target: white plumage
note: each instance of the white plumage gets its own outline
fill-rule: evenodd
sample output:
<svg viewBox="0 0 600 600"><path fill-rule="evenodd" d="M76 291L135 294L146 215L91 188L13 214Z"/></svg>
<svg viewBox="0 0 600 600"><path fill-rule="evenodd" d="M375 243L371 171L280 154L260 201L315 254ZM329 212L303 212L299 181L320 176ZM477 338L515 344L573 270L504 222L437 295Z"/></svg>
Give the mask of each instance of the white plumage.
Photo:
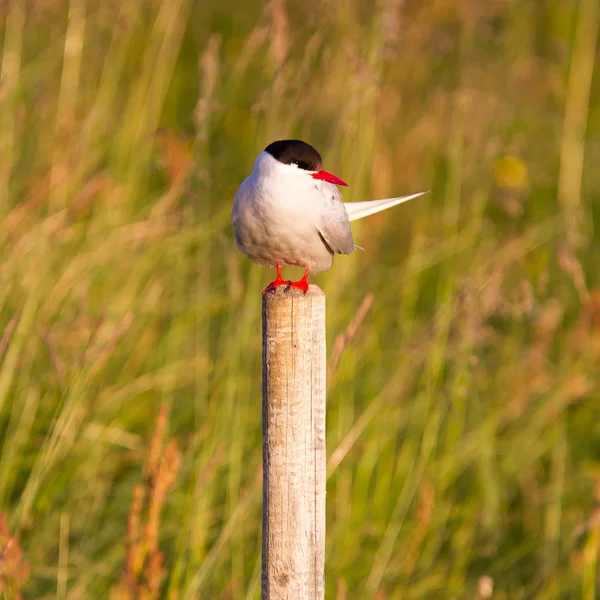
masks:
<svg viewBox="0 0 600 600"><path fill-rule="evenodd" d="M392 207L411 200L427 193L425 191L404 196L393 198L377 200L353 202L344 203L349 219L349 221L354 221L377 213Z"/></svg>

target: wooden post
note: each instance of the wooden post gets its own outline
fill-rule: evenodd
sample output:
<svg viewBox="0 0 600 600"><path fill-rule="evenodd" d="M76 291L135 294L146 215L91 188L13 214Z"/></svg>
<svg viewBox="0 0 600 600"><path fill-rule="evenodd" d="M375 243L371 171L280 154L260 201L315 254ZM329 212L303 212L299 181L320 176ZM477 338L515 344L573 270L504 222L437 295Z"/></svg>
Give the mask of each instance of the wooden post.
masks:
<svg viewBox="0 0 600 600"><path fill-rule="evenodd" d="M307 293L281 287L263 297L262 311L263 325L263 513L262 536L262 600L324 600L325 504L326 465L325 436L326 356L325 321L325 295L317 286L311 285Z"/></svg>

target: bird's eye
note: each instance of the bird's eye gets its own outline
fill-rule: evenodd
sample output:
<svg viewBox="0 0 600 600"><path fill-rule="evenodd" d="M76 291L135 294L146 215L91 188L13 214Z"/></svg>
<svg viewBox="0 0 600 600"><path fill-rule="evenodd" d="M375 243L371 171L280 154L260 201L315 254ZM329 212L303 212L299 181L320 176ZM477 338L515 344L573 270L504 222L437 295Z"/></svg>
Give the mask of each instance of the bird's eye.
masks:
<svg viewBox="0 0 600 600"><path fill-rule="evenodd" d="M299 166L299 161L295 160L292 160L291 163L292 165Z"/></svg>

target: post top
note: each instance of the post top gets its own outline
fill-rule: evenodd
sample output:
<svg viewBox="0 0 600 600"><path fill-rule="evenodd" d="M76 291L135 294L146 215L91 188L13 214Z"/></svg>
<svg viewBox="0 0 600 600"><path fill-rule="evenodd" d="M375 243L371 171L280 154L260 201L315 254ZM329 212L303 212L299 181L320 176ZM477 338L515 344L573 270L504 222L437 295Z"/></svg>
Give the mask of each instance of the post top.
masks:
<svg viewBox="0 0 600 600"><path fill-rule="evenodd" d="M264 297L266 298L271 297L289 298L298 297L321 297L326 295L316 284L309 284L309 290L305 293L298 289L282 285L266 293Z"/></svg>

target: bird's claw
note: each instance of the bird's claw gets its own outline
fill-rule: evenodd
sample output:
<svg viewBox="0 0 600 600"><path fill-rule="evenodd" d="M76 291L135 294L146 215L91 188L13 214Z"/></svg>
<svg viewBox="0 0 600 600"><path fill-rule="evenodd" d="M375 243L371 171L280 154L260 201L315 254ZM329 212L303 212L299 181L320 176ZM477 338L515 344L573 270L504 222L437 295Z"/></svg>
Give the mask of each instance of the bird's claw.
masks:
<svg viewBox="0 0 600 600"><path fill-rule="evenodd" d="M263 290L262 295L264 295L282 285L288 285L291 289L293 288L298 289L305 293L307 293L309 289L308 281L304 280L305 279L294 282L288 280L276 280L271 283Z"/></svg>
<svg viewBox="0 0 600 600"><path fill-rule="evenodd" d="M265 289L262 293L264 295L282 285L288 285L290 289L295 288L300 290L305 293L309 291L308 277L310 270L309 268L306 268L305 274L301 280L294 282L282 278L280 265L275 265L277 270L276 273L276 279L271 283Z"/></svg>
<svg viewBox="0 0 600 600"><path fill-rule="evenodd" d="M262 295L264 295L282 285L286 285L293 286L293 282L289 280L284 280L281 278L277 278L276 280L271 283L263 290Z"/></svg>
<svg viewBox="0 0 600 600"><path fill-rule="evenodd" d="M300 290L305 293L307 293L309 289L309 285L307 279L303 279L295 282L290 282L290 288L295 288Z"/></svg>

